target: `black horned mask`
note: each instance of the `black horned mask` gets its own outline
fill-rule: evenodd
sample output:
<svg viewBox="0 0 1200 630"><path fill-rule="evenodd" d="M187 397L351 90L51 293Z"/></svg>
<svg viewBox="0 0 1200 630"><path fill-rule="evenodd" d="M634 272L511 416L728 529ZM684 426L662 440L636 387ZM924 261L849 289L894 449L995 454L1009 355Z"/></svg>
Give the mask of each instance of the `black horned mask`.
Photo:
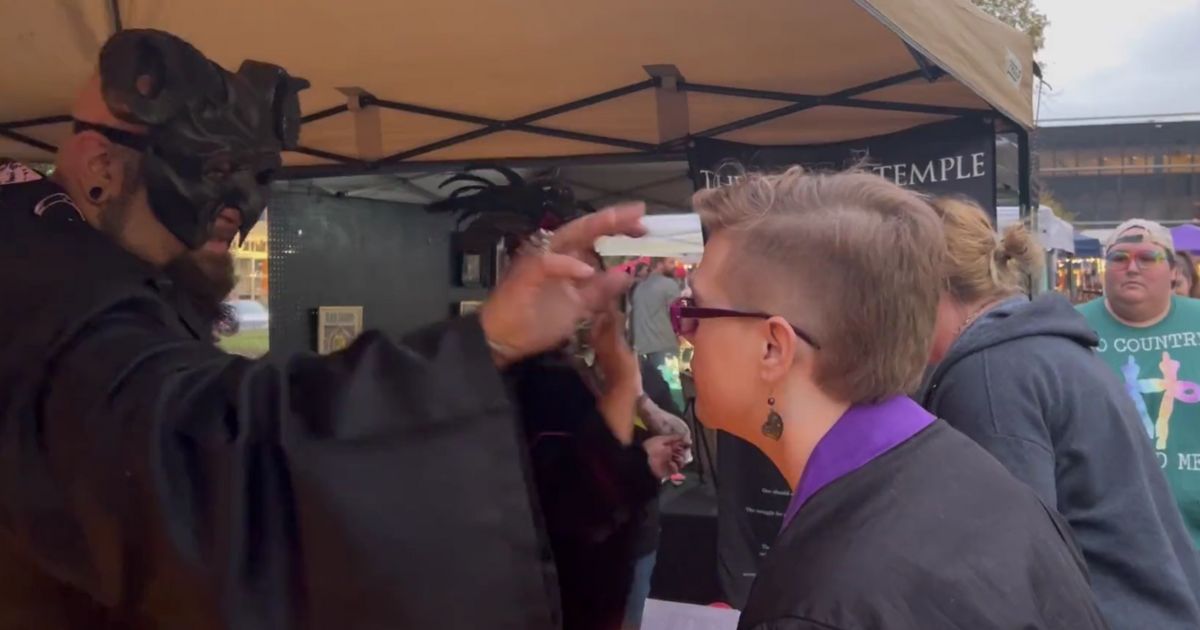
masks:
<svg viewBox="0 0 1200 630"><path fill-rule="evenodd" d="M297 146L301 121L298 93L310 84L290 75L278 65L245 60L236 73L229 73L182 39L157 30L126 30L112 36L100 53L101 86L106 104L118 118L150 128L145 136L77 120L76 131L97 130L112 141L144 152L144 172L151 208L168 230L190 248L199 248L208 238L213 223L223 208L237 208L242 216L242 239L260 218L268 200L269 184L282 164L281 151Z"/></svg>

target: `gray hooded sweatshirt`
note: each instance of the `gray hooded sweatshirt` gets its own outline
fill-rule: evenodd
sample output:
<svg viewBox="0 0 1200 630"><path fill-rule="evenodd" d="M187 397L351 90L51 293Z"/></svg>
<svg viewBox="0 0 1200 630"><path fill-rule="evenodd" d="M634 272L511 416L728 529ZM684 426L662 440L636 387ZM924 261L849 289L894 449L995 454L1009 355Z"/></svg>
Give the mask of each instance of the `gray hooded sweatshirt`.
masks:
<svg viewBox="0 0 1200 630"><path fill-rule="evenodd" d="M1098 605L1112 629L1200 629L1200 562L1135 409L1114 373L1093 353L1099 339L1082 316L1060 294L1045 294L1031 301L1019 296L999 304L965 330L927 380L920 400L927 409L973 439L1067 518L1087 563Z"/></svg>

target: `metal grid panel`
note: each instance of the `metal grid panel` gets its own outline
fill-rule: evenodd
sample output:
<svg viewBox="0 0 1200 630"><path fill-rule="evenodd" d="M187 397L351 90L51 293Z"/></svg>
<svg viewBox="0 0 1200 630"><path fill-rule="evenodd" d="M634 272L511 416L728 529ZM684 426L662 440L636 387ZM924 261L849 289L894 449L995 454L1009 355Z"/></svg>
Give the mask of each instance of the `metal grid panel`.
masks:
<svg viewBox="0 0 1200 630"><path fill-rule="evenodd" d="M447 216L429 214L419 206L357 199L339 198L297 190L278 192L272 198L269 220L270 259L271 352L286 353L315 349L313 312L320 306L364 306L364 327L398 336L421 326L445 319L457 301L482 299L483 291L453 287L451 243L452 219Z"/></svg>

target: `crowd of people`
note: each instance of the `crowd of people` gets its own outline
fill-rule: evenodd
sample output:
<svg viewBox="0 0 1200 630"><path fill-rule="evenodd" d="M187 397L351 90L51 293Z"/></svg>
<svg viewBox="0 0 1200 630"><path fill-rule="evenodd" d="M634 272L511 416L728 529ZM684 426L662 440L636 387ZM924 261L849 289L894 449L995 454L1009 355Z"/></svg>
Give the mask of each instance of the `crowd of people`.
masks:
<svg viewBox="0 0 1200 630"><path fill-rule="evenodd" d="M1066 519L1086 561L1098 605L1112 628L1187 627L1198 622L1195 595L1200 592L1200 572L1191 538L1181 519L1155 452L1133 410L1134 400L1094 350L1103 343L1094 330L1098 324L1078 312L1063 295L1049 292L1029 301L1025 280L1035 275L1045 257L1025 227L1013 227L998 239L985 213L975 204L953 199L936 201L935 208L943 220L948 256L946 291L939 309L930 372L920 396L923 406L980 445ZM1124 245L1109 245L1108 297L1082 307L1085 313L1118 298ZM1132 222L1114 232L1130 236L1149 223ZM1163 255L1160 274L1172 274Z"/></svg>
<svg viewBox="0 0 1200 630"><path fill-rule="evenodd" d="M744 630L1200 628L1200 424L1200 336L1194 269L1161 225L1136 218L1118 227L1106 245L1105 296L1077 309L1055 294L1026 297L1043 253L1022 226L996 234L986 212L967 198L929 198L864 172L755 174L692 199L710 238L686 289L658 262L635 287L620 270L605 270L593 247L601 235L641 235L641 205L604 209L546 231L529 229L514 262L479 313L396 338L369 331L343 352L252 360L221 353L210 336L229 285L229 243L250 228L267 198L267 169L290 143L285 114L302 84L276 67L229 74L179 38L155 31L124 31L109 40L73 111L75 133L60 147L52 177L10 163L0 186L0 286L27 306L0 311L0 628L460 628L606 630L638 627L655 559L657 491L687 461L691 433L661 382L661 368L684 338L692 345L697 418L759 448L794 489L781 529L739 619ZM571 340L592 348L593 364L578 362ZM618 304L629 300L632 348Z"/></svg>

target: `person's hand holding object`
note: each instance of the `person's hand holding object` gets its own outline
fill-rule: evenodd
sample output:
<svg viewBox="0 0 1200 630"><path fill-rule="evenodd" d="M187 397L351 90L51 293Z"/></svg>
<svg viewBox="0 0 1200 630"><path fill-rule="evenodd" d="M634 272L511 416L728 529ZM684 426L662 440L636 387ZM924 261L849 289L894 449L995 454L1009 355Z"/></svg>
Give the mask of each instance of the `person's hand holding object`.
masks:
<svg viewBox="0 0 1200 630"><path fill-rule="evenodd" d="M602 311L626 290L630 279L617 269L603 274L581 260L583 253L591 250L599 237L613 235L642 236L645 232L641 219L645 211L644 204L637 203L608 208L573 221L556 231L545 249L533 255L518 256L511 270L483 306L480 313L481 324L497 366L503 368L512 363L550 349L567 339L575 331L577 324L593 313Z"/></svg>
<svg viewBox="0 0 1200 630"><path fill-rule="evenodd" d="M649 438L642 444L647 454L648 463L654 475L661 480L679 472L683 464L682 459L682 452L688 448L686 440L680 435L661 435Z"/></svg>

